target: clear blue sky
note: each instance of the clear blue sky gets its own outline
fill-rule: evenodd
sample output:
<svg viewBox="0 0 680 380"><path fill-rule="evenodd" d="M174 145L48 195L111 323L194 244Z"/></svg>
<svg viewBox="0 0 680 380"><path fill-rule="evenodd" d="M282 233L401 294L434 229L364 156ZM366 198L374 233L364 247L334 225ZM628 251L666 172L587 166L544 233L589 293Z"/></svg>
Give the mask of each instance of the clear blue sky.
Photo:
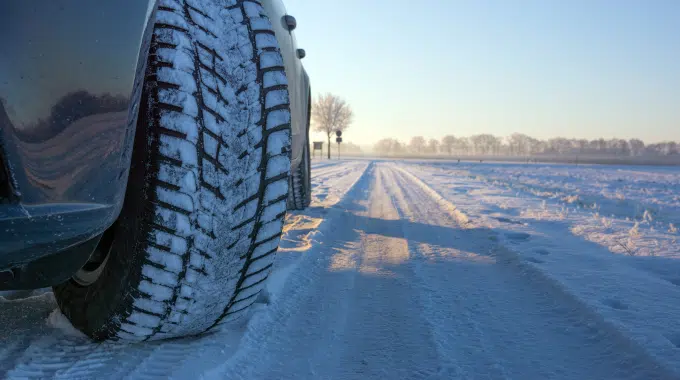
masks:
<svg viewBox="0 0 680 380"><path fill-rule="evenodd" d="M680 1L628 0L517 0L468 0L284 0L289 12L298 19L297 40L308 53L304 61L311 78L314 93L331 92L343 97L353 106L356 117L346 139L359 144L370 144L383 137L395 137L406 140L415 135L438 138L446 134L464 135L490 133L503 136L519 131L536 137L626 138L638 137L648 142L680 139Z"/></svg>

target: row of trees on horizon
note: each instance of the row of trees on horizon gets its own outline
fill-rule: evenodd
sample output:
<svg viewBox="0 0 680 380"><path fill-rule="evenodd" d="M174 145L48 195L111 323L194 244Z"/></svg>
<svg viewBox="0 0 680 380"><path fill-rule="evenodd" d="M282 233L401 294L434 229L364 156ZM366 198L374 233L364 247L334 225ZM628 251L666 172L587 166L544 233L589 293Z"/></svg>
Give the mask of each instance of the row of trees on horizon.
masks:
<svg viewBox="0 0 680 380"><path fill-rule="evenodd" d="M647 144L640 139L634 138L629 140L616 138L608 139L601 138L592 140L584 139L571 139L560 137L543 140L520 133L515 133L506 137L500 137L490 134L478 134L467 137L447 135L440 139L426 138L422 136L412 137L408 143L394 138L384 138L373 145L373 153L388 156L414 155L418 156L429 155L470 156L532 156L545 155L568 156L606 156L631 157L652 156L656 157L673 156L680 156L680 143L673 141ZM346 131L352 124L354 117L351 107L342 98L329 93L316 95L311 116L315 131L323 133L326 138L326 150L329 159L333 143L332 138L336 131ZM347 154L362 154L360 146L345 141L341 150Z"/></svg>
<svg viewBox="0 0 680 380"><path fill-rule="evenodd" d="M543 141L521 133L516 133L506 137L500 137L489 134L479 134L467 137L459 137L452 135L447 135L440 139L427 139L422 136L414 136L408 143L392 138L384 138L373 145L374 153L385 155L435 155L444 154L454 156L492 155L505 156L529 156L549 154L554 155L604 155L627 156L665 156L680 155L680 144L673 141L649 144L639 139L606 139L602 138L593 140L581 139L554 138Z"/></svg>

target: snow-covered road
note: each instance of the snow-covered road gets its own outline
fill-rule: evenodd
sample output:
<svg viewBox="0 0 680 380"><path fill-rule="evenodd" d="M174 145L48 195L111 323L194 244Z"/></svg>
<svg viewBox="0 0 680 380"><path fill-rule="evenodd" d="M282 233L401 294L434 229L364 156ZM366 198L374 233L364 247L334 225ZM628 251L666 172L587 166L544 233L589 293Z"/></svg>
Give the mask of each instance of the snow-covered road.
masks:
<svg viewBox="0 0 680 380"><path fill-rule="evenodd" d="M462 168L403 162L357 160L315 163L313 203L310 209L289 214L275 269L269 281L266 304L257 304L240 330L221 331L206 337L132 345L91 343L72 330L57 311L50 292L38 295L14 294L11 301L0 298L0 378L71 378L347 379L676 379L680 371L680 328L672 323L680 319L680 290L667 276L679 267L670 253L662 264L616 253L607 243L570 230L570 223L585 223L585 211L552 207L535 194L522 195Z"/></svg>

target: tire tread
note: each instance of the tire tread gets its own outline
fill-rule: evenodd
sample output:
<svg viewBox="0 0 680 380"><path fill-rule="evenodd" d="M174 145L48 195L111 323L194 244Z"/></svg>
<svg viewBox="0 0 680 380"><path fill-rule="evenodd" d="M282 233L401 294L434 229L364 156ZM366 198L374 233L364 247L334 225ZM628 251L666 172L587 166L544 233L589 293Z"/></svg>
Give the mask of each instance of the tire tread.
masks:
<svg viewBox="0 0 680 380"><path fill-rule="evenodd" d="M213 0L201 2L186 0L161 0L156 12L161 16L154 26L155 45L151 46L146 88L156 114L149 128L150 163L146 163L145 186L148 198L141 223L142 239L136 242L120 242L126 250L134 250L134 256L119 258L120 266L140 265L138 277L130 275L123 290L130 295L118 299L117 313L100 326L90 326L88 320L75 318L75 324L96 339L120 339L147 340L197 334L234 320L245 314L264 284L271 270L275 251L268 244L278 246L285 213L267 214L267 208L285 210L290 172L290 108L286 85L266 86L264 72L279 71L285 78L285 68L279 65L271 67L260 60L267 54L268 61L283 62L280 53L269 38L274 30L265 27L267 17L258 0ZM70 284L59 286L59 303L68 317L78 306L69 304L79 291ZM229 47L224 47L214 18L218 14L231 19L230 31L221 31L225 35L242 35L241 40L228 42ZM159 60L158 49L163 49L163 57L171 56L174 50L177 57L191 56L194 67L189 69L186 62ZM192 201L183 205L157 199L160 190L166 198L172 194ZM166 125L162 116L172 120L193 120L192 125ZM225 293L223 297L215 297L214 289L219 283ZM234 68L235 72L224 74L217 64ZM192 75L193 83L173 80L187 75ZM214 4L213 12L197 7L205 3ZM258 93L258 100L253 104L247 100L252 93ZM239 114L224 114L226 110L239 108ZM276 133L276 144L270 144L269 138ZM259 254L261 246L268 246L266 254ZM251 265L265 259L265 265ZM282 156L289 164L281 165Z"/></svg>

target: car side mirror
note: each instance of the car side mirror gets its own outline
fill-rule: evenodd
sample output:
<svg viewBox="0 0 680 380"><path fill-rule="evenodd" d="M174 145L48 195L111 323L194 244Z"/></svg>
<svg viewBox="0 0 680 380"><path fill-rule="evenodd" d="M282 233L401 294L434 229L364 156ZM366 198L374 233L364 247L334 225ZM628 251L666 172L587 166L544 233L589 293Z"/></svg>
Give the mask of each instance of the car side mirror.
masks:
<svg viewBox="0 0 680 380"><path fill-rule="evenodd" d="M297 57L300 59L302 59L306 57L306 51L303 49L297 49Z"/></svg>
<svg viewBox="0 0 680 380"><path fill-rule="evenodd" d="M296 29L297 25L297 21L296 21L295 17L294 17L290 15L285 15L283 18L283 20L285 24L289 31L291 31L291 32Z"/></svg>

